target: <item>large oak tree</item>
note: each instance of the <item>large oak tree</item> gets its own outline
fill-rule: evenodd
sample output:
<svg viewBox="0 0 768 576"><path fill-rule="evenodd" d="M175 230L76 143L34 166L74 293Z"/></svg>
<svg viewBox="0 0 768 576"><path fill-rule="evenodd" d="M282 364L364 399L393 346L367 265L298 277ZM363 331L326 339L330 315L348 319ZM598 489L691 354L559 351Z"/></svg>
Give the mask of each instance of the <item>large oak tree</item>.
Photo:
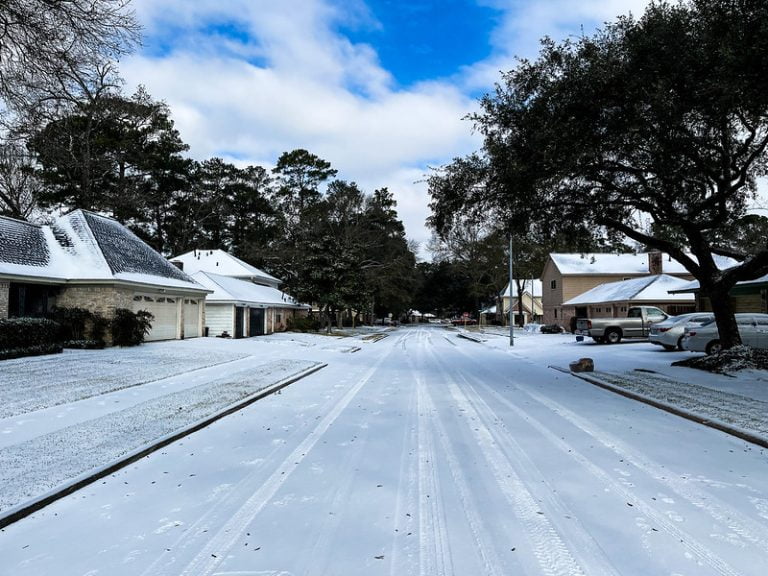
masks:
<svg viewBox="0 0 768 576"><path fill-rule="evenodd" d="M487 186L473 188L460 203L516 215L520 221L585 222L594 235L604 235L606 230L619 233L641 245L665 251L683 264L700 283L702 294L710 298L724 347L741 343L728 292L738 282L768 273L768 242L735 245L732 231L742 225L757 191L756 183L768 165L768 3L742 0L689 0L675 3L653 1L641 18L623 17L592 36L557 44L546 40L536 61L523 61L503 77L494 94L485 97L474 120L485 138L483 156L489 175ZM738 264L722 271L719 256L732 257Z"/></svg>

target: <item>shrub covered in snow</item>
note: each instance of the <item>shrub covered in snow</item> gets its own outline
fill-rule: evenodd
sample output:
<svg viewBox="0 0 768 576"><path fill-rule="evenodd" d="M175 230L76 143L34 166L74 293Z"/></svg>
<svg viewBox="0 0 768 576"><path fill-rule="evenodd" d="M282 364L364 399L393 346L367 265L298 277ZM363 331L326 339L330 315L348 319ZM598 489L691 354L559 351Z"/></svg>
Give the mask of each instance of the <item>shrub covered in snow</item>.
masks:
<svg viewBox="0 0 768 576"><path fill-rule="evenodd" d="M61 352L62 348L58 342L59 325L50 319L38 318L11 318L7 319L0 319L0 359L6 359Z"/></svg>
<svg viewBox="0 0 768 576"><path fill-rule="evenodd" d="M768 350L756 349L743 345L724 350L717 354L702 356L698 356L675 362L672 366L681 366L695 368L717 373L725 373L748 369L768 370Z"/></svg>
<svg viewBox="0 0 768 576"><path fill-rule="evenodd" d="M117 346L135 346L141 344L144 340L145 336L150 332L152 325L151 323L154 317L151 313L143 310L136 312L126 309L119 308L115 312L110 324L113 342Z"/></svg>
<svg viewBox="0 0 768 576"><path fill-rule="evenodd" d="M60 325L59 338L63 343L64 347L86 349L101 348L105 347L104 335L109 322L98 314L83 308L71 307L73 308L57 307L52 310L53 319Z"/></svg>
<svg viewBox="0 0 768 576"><path fill-rule="evenodd" d="M321 324L319 320L311 316L297 316L299 317L288 318L287 323L288 330L299 332L308 332L319 331L321 328Z"/></svg>

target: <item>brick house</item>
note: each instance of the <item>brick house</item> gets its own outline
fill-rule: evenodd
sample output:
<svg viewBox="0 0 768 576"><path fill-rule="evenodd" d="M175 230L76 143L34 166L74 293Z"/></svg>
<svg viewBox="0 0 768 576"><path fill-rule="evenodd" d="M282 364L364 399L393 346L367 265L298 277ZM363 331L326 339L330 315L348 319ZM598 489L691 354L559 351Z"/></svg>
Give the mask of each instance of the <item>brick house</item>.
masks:
<svg viewBox="0 0 768 576"><path fill-rule="evenodd" d="M586 307L563 304L601 284L662 273L691 280L692 276L682 265L668 256L657 252L649 253L608 254L600 253L585 254L571 253L551 253L545 264L541 278L543 287L542 304L545 324L557 323L568 328L572 317L587 315Z"/></svg>
<svg viewBox="0 0 768 576"><path fill-rule="evenodd" d="M585 318L625 318L630 306L654 306L673 316L693 312L697 309L693 294L675 292L691 283L686 279L665 274L645 276L601 284L563 303L563 307L586 308Z"/></svg>
<svg viewBox="0 0 768 576"><path fill-rule="evenodd" d="M43 316L55 306L85 308L109 319L118 307L134 311L147 310L155 316L147 341L201 336L204 324L204 300L208 291L178 269L117 221L88 211L76 210L45 225L38 225L0 216L0 317Z"/></svg>

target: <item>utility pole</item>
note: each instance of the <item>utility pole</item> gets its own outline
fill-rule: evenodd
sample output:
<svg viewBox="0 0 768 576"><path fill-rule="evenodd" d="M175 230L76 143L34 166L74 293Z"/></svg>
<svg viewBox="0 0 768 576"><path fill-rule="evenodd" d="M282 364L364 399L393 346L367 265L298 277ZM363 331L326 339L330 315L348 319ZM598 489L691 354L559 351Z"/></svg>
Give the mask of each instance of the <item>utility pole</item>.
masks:
<svg viewBox="0 0 768 576"><path fill-rule="evenodd" d="M514 346L514 322L513 289L513 247L512 234L510 229L509 238L509 322L510 332L509 336L510 342L510 347Z"/></svg>

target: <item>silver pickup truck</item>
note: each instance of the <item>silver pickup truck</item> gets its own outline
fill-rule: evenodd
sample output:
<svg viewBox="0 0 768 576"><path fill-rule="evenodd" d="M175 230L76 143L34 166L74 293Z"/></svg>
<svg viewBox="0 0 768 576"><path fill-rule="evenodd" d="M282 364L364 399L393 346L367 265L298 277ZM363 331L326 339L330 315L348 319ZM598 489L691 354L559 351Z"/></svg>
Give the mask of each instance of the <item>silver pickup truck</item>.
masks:
<svg viewBox="0 0 768 576"><path fill-rule="evenodd" d="M662 321L670 316L658 308L650 306L629 307L626 318L579 318L576 323L577 333L588 336L599 343L618 343L624 338L643 338L648 336L652 324Z"/></svg>

